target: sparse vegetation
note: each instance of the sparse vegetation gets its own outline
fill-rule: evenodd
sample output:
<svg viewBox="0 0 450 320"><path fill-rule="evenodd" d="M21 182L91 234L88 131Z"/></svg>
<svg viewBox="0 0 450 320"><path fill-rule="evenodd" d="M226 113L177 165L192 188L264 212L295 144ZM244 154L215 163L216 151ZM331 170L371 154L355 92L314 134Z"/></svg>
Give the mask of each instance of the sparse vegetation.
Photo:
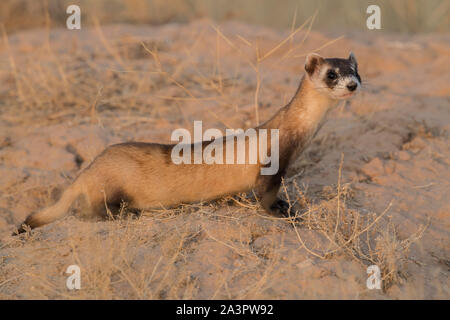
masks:
<svg viewBox="0 0 450 320"><path fill-rule="evenodd" d="M0 298L129 299L386 298L448 298L448 237L446 189L449 181L448 142L448 87L445 80L435 80L434 73L447 65L448 59L435 60L436 52L448 50L446 35L431 48L427 39L409 39L422 49L418 51L390 47L390 40L378 40L381 50L367 43L367 34L355 34L351 40L325 36L313 30L314 16L304 19L299 15L290 32L276 32L270 29L233 22L218 25L204 20L183 25L141 26L104 26L102 19L76 34L50 28L13 33L3 27L0 58ZM292 206L293 218L277 219L266 215L250 195L227 197L216 202L186 205L173 209L154 210L109 221L90 222L71 217L18 237L9 236L15 224L32 211L50 204L61 189L108 144L130 140L168 142L171 130L181 127L191 128L193 120L200 119L210 128L247 128L268 117L291 97L302 73L304 53L317 50L327 56L343 56L351 49L357 53L366 90L359 98L333 111L331 124L326 125L311 146L291 169L282 192ZM70 291L65 287L66 267L72 264L80 265L82 275L82 290ZM382 271L383 292L366 289L366 267L377 264ZM409 74L417 72L431 83L427 92L409 90L416 84ZM129 5L143 5L148 2L130 1ZM148 22L146 15L139 19L135 22ZM419 66L426 62L430 72ZM392 88L386 89L386 81L392 82ZM47 27L56 22L47 20Z"/></svg>

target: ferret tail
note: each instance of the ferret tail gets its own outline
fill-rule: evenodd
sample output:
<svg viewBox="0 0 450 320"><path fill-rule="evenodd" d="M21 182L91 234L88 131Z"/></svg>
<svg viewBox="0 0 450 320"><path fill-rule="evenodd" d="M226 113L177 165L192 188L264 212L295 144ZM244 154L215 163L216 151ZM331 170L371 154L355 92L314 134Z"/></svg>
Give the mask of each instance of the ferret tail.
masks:
<svg viewBox="0 0 450 320"><path fill-rule="evenodd" d="M82 194L83 190L83 180L81 176L64 191L60 198L55 204L40 211L30 214L25 220L18 228L17 232L13 234L17 234L25 232L29 228L33 229L52 222L66 215L74 201Z"/></svg>

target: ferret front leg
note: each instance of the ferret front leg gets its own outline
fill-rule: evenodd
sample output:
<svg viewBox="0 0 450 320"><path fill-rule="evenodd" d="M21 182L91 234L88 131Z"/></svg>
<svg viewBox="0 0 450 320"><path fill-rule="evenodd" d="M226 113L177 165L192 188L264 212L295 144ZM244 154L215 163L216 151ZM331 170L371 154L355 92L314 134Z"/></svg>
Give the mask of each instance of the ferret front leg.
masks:
<svg viewBox="0 0 450 320"><path fill-rule="evenodd" d="M289 217L289 204L285 201L277 197L278 192L280 188L281 182L281 178L276 176L261 176L258 185L255 189L256 196L260 202L263 208L271 215L278 217Z"/></svg>

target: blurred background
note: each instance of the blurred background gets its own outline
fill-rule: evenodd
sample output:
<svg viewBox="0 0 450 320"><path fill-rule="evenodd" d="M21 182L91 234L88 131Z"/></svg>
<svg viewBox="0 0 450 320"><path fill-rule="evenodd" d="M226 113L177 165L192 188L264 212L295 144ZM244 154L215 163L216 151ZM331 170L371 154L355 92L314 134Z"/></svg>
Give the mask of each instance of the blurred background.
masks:
<svg viewBox="0 0 450 320"><path fill-rule="evenodd" d="M450 0L344 0L340 1L328 0L189 0L88 0L1 0L0 5L0 24L5 25L7 31L10 32L22 29L48 26L55 27L64 27L67 16L65 9L69 4L76 4L80 6L82 11L82 26L91 25L96 18L101 24L120 23L149 24L156 25L171 22L187 22L201 18L208 18L218 22L226 20L235 20L282 29L288 28L300 23L318 11L314 26L316 30L334 31L351 30L366 30L367 7L373 3L381 7L381 16L382 32L423 33L449 31L450 19Z"/></svg>

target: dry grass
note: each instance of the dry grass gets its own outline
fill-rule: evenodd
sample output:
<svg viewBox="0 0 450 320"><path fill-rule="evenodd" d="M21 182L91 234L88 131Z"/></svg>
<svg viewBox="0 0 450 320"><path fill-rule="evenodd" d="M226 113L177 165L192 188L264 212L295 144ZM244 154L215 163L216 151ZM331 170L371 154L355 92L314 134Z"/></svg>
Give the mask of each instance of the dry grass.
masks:
<svg viewBox="0 0 450 320"><path fill-rule="evenodd" d="M448 31L449 13L450 8L447 1L443 0L422 1L418 0L401 0L393 2L386 0L369 1L349 0L344 0L337 3L331 0L316 1L308 0L299 1L291 0L281 2L273 0L247 0L244 4L239 1L192 0L188 1L174 0L169 1L155 0L98 0L94 2L85 0L70 1L66 0L5 0L0 3L0 19L6 25L8 30L42 27L46 25L47 14L53 26L64 27L67 16L65 10L69 4L78 4L82 9L83 25L93 25L97 19L103 24L120 23L149 24L154 25L172 22L186 22L205 17L217 21L223 21L231 19L273 27L288 29L298 21L303 21L319 10L316 27L324 30L349 29L358 29L365 28L366 14L366 8L373 3L380 6L382 14L382 26L384 31L393 32L423 32ZM294 24L290 24L294 17Z"/></svg>
<svg viewBox="0 0 450 320"><path fill-rule="evenodd" d="M412 235L400 237L389 215L391 206L377 214L358 206L352 187L342 179L342 157L337 183L315 191L299 185L301 174L287 179L282 191L296 213L292 219L277 219L267 216L251 198L243 195L226 198L214 203L182 206L176 209L145 212L139 217L92 223L69 218L20 237L3 240L0 244L0 298L125 299L183 299L325 298L352 298L365 291L366 267L375 263L381 268L385 293L408 278L409 249L424 234L425 226L420 226ZM91 127L100 128L119 140L133 139L142 131L162 128L161 138L176 126L190 126L193 119L205 119L209 126L244 127L254 125L275 111L267 106L282 104L288 98L279 96L278 89L265 90L264 82L270 74L274 83L285 81L285 70L303 67L298 60L304 53L303 43L310 33L313 21L312 17L283 37L265 42L250 34L231 34L212 24L183 34L188 40L170 43L153 36L145 37L126 35L111 40L112 32L96 24L91 31L93 39L85 49L75 39L68 48L57 45L62 36L47 29L44 43L21 42L3 32L3 53L1 80L9 86L0 90L1 117L10 127L46 129L64 123L80 131ZM51 190L46 186L62 183L48 172L41 172L46 181L34 180L34 185L19 184L1 196L17 204L30 198L27 210L34 210L51 202ZM82 274L82 291L68 291L65 286L67 265L79 264ZM96 155L74 147L82 167ZM332 269L333 263L342 259L349 270ZM323 50L341 39L330 39L314 49ZM65 170L65 175L73 177L80 168L75 166ZM294 71L292 83L281 89L294 89L298 76ZM303 159L300 163L310 167L313 161ZM76 139L61 144L78 145ZM167 30L169 39L177 38ZM138 136L143 140L158 138ZM336 287L332 290L327 287L330 283ZM319 155L326 154L322 146ZM276 67L284 72L274 73ZM5 146L13 143L0 141Z"/></svg>
<svg viewBox="0 0 450 320"><path fill-rule="evenodd" d="M314 193L314 199L324 199L315 204L311 199L312 195L300 189L295 181L284 192L294 206L301 203L300 222L289 219L279 219L268 217L254 201L245 196L229 197L214 203L185 206L176 209L145 212L137 218L131 216L102 223L81 222L72 218L49 227L34 231L3 245L11 254L4 257L0 285L2 291L14 296L16 291L20 292L22 282L33 288L26 298L101 299L241 299L270 297L270 288L280 275L281 270L292 268L294 263L286 259L286 255L298 255L330 262L341 256L347 257L361 265L363 273L369 265L378 265L382 272L383 290L387 291L392 285L403 283L408 277L405 266L408 262L409 247L421 238L426 227L420 226L417 232L404 239L398 237L393 223L386 217L389 207L382 214L366 213L348 207L347 202L352 192L348 185L340 186L334 190L326 187L320 194ZM65 268L73 263L81 267L82 290L68 291L65 287ZM308 297L313 298L325 297L322 287L309 288ZM288 246L289 241L297 241L297 245ZM33 253L40 252L38 261ZM269 240L259 244L258 239ZM17 270L22 270L21 276L17 276Z"/></svg>
<svg viewBox="0 0 450 320"><path fill-rule="evenodd" d="M316 197L324 199L319 202L312 201L298 185L295 181L291 187L295 194L290 194L286 185L283 186L285 196L289 202L292 209L297 203L301 208L292 215L292 224L299 241L305 250L310 254L321 259L330 259L334 256L344 254L364 266L377 265L380 269L383 282L383 289L387 290L392 284L400 282L401 278L406 278L405 265L407 263L410 246L421 238L426 229L427 225L420 225L415 233L404 239L399 239L395 225L387 214L392 205L393 199L384 211L378 214L371 212L363 213L359 210L347 206L348 200L352 198L352 190L350 184L341 185L341 172L344 158L342 154L339 172L339 178L335 191L329 186L324 188L321 194L315 194ZM302 239L300 228L319 231L306 239Z"/></svg>

